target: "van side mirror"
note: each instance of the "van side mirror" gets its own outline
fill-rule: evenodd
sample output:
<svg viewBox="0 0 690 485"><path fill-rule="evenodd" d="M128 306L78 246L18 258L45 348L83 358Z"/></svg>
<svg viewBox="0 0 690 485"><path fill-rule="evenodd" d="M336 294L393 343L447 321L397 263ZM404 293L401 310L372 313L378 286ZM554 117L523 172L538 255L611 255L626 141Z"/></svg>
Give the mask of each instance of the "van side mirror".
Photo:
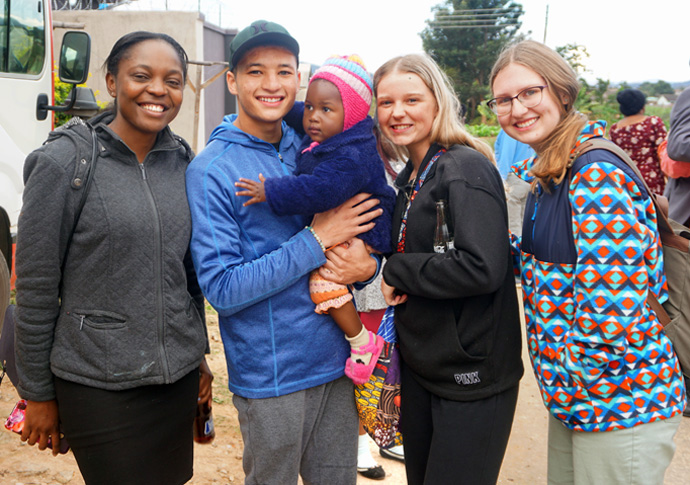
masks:
<svg viewBox="0 0 690 485"><path fill-rule="evenodd" d="M71 31L64 34L60 53L59 66L59 77L62 82L72 84L82 84L87 80L89 71L88 71L90 59L90 47L91 41L90 36L85 32Z"/></svg>
<svg viewBox="0 0 690 485"><path fill-rule="evenodd" d="M88 33L77 31L70 31L64 34L60 55L58 75L61 81L72 85L72 89L67 99L67 104L63 106L55 106L49 105L49 98L47 94L40 94L37 99L36 114L36 120L46 120L48 110L59 112L64 112L85 117L92 116L99 108L91 90L87 88L77 88L76 84L82 84L87 80L89 72L90 52L91 39Z"/></svg>

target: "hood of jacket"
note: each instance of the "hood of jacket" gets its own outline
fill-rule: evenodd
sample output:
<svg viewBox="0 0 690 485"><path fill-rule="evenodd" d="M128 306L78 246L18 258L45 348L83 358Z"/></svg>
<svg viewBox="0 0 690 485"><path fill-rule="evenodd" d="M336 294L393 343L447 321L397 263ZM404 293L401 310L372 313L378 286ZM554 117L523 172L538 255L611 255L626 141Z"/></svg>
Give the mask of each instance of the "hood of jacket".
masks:
<svg viewBox="0 0 690 485"><path fill-rule="evenodd" d="M228 143L233 143L254 149L265 150L273 153L274 149L272 144L255 136L245 132L235 126L234 123L237 118L236 114L224 116L223 120L212 132L208 142L209 144L213 141L222 141ZM289 127L284 121L281 123L282 135L279 146L281 152L294 144L297 136L294 130Z"/></svg>

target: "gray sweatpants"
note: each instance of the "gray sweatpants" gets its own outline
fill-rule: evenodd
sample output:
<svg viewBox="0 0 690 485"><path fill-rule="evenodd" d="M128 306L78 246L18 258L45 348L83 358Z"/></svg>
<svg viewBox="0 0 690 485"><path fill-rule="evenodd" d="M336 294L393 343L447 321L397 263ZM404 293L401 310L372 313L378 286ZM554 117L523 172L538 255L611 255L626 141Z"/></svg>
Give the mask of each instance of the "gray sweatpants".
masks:
<svg viewBox="0 0 690 485"><path fill-rule="evenodd" d="M234 395L233 402L238 411L241 431L244 443L243 468L246 476L245 485L296 485L300 474L305 485L355 485L356 478L358 422L354 399L353 383L345 376L330 383L279 397L259 399L249 399Z"/></svg>
<svg viewBox="0 0 690 485"><path fill-rule="evenodd" d="M549 415L548 432L548 485L663 485L664 475L673 458L675 451L674 437L681 423L682 415L620 430L604 432L586 432L572 431L551 415Z"/></svg>

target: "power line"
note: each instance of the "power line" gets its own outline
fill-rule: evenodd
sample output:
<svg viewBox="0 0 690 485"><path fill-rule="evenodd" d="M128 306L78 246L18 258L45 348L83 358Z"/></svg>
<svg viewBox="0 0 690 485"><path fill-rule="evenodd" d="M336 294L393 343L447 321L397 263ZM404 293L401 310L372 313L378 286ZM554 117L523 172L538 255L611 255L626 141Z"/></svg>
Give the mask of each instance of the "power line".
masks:
<svg viewBox="0 0 690 485"><path fill-rule="evenodd" d="M475 9L457 10L452 13L446 14L437 14L434 19L428 22L429 27L433 29L446 29L497 28L499 29L512 26L519 26L520 22L514 18L507 18L507 14L514 13L515 9L505 8L486 8L482 9Z"/></svg>
<svg viewBox="0 0 690 485"><path fill-rule="evenodd" d="M467 20L454 20L444 21L446 20L438 21L432 21L428 23L436 25L456 25L471 24L484 23L494 25L496 25L496 22L490 22L489 19L469 19ZM502 23L502 25L511 24L515 24L520 23L516 20L512 20Z"/></svg>
<svg viewBox="0 0 690 485"><path fill-rule="evenodd" d="M502 24L504 25L486 24L469 25L465 26L459 25L437 26L439 27L432 26L432 28L441 29L462 29L485 28L495 28L499 29L508 26L518 25L517 23L515 24Z"/></svg>
<svg viewBox="0 0 690 485"><path fill-rule="evenodd" d="M496 18L494 19L505 17L506 14L511 12L506 12L503 14L459 14L437 15L436 18L439 19L453 19L474 18Z"/></svg>

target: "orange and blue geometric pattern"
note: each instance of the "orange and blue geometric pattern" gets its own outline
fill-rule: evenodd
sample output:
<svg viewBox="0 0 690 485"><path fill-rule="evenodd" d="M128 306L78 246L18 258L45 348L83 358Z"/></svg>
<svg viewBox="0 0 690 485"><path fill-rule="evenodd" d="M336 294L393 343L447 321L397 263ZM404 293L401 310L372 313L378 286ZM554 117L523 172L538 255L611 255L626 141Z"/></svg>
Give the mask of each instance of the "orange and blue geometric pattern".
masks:
<svg viewBox="0 0 690 485"><path fill-rule="evenodd" d="M652 291L661 302L667 299L663 260L655 210L651 200L622 166L600 154L601 150L587 153L591 158L586 164L575 165L565 201L570 204L572 236L576 251L571 262L550 262L522 246L520 239L514 238L514 251L519 254L529 353L544 403L552 414L571 429L581 431L611 431L667 418L680 413L685 408L685 390L679 364L672 347L654 313L646 304L647 292ZM530 231L532 241L542 237L541 242L563 241L549 229L554 225L536 210L523 229ZM603 136L603 122L588 123L577 145L594 136ZM539 194L539 207L558 193L558 185L552 191ZM520 171L526 174L534 159L525 162ZM530 200L537 207L536 196L530 196Z"/></svg>

